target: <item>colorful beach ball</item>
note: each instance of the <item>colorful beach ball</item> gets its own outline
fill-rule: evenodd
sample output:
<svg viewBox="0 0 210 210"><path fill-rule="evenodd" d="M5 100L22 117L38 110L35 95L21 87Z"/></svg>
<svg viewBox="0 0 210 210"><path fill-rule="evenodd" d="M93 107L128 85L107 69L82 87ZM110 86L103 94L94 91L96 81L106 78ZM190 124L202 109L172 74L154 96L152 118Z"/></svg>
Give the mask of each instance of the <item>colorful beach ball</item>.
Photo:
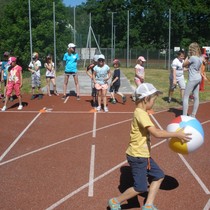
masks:
<svg viewBox="0 0 210 210"><path fill-rule="evenodd" d="M204 142L204 132L201 123L196 119L192 117L181 115L173 120L167 127L167 131L172 132L178 131L179 129L184 128L184 132L186 133L190 133L192 134L191 138L192 138L189 142L183 143L182 143L180 139L176 138L170 138L169 141L169 147L175 152L182 154L188 154L198 149Z"/></svg>

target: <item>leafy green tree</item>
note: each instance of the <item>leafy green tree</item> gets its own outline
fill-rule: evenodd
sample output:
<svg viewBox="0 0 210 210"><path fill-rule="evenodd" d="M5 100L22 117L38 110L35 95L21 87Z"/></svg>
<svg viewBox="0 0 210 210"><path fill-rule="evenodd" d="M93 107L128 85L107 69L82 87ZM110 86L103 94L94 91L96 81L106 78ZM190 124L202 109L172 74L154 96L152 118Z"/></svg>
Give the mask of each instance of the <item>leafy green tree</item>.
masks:
<svg viewBox="0 0 210 210"><path fill-rule="evenodd" d="M23 66L27 65L30 60L30 42L29 19L29 8L28 1L17 0L13 0L10 4L6 5L4 11L4 15L0 23L0 41L1 39L0 52L3 54L4 51L8 51L12 50L16 56L20 58L21 63ZM40 55L41 60L49 53L53 54L54 50L53 8L53 4L51 0L31 0L31 19L32 33L33 51L37 51ZM65 51L71 37L70 29L68 27L70 21L66 18L67 14L67 9L63 4L61 0L56 0L55 3L56 28L57 60L61 59L63 54Z"/></svg>

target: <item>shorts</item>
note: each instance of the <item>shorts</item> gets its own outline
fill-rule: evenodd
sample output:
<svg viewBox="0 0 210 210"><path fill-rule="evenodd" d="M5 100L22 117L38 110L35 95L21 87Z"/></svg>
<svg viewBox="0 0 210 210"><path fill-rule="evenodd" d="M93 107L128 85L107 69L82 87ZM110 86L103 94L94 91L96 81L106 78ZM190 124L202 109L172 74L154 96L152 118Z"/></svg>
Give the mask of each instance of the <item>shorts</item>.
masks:
<svg viewBox="0 0 210 210"><path fill-rule="evenodd" d="M108 84L100 84L96 83L95 86L96 89L99 90L107 90L108 88Z"/></svg>
<svg viewBox="0 0 210 210"><path fill-rule="evenodd" d="M177 83L179 87L181 90L185 90L186 86L186 85L185 81L184 76L180 76L182 77L176 77ZM170 90L172 90L173 91L175 87L173 83L173 77L169 77L170 83Z"/></svg>
<svg viewBox="0 0 210 210"><path fill-rule="evenodd" d="M54 79L56 77L52 76L46 76L46 79Z"/></svg>
<svg viewBox="0 0 210 210"><path fill-rule="evenodd" d="M15 93L17 97L20 96L20 83L9 82L7 85L6 95L9 97L10 96L11 96L13 90L15 90Z"/></svg>
<svg viewBox="0 0 210 210"><path fill-rule="evenodd" d="M36 75L35 73L33 74L32 75L31 80L32 78L32 83L31 84L32 88L39 87L40 89L41 85L41 77Z"/></svg>
<svg viewBox="0 0 210 210"><path fill-rule="evenodd" d="M120 85L113 85L111 86L110 87L109 92L110 92L113 93L111 92L117 93L120 87Z"/></svg>
<svg viewBox="0 0 210 210"><path fill-rule="evenodd" d="M140 192L142 193L147 191L148 187L148 178L150 178L152 182L153 181L157 181L160 179L164 178L164 176L165 176L163 172L155 162L152 158L133 157L128 155L127 156L127 160L130 166L132 171L132 175L134 180L134 187L135 191ZM150 162L151 169L149 170L147 169L148 163L148 159Z"/></svg>
<svg viewBox="0 0 210 210"><path fill-rule="evenodd" d="M76 76L77 74L77 72L65 72L65 75L71 76L69 75Z"/></svg>

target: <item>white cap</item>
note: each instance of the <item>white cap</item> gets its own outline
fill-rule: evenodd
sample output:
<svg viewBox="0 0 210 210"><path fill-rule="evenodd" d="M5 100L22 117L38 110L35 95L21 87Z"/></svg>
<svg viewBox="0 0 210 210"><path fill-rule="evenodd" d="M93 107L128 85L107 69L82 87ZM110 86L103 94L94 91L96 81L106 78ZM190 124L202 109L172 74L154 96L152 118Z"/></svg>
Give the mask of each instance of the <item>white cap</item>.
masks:
<svg viewBox="0 0 210 210"><path fill-rule="evenodd" d="M68 45L68 49L71 48L75 48L77 46L73 43L69 43Z"/></svg>
<svg viewBox="0 0 210 210"><path fill-rule="evenodd" d="M101 53L98 57L98 60L101 59L105 60L105 56L102 54Z"/></svg>
<svg viewBox="0 0 210 210"><path fill-rule="evenodd" d="M141 99L142 99L155 93L160 94L162 94L162 92L158 90L150 83L143 83L139 85L135 91L135 94L136 100Z"/></svg>
<svg viewBox="0 0 210 210"><path fill-rule="evenodd" d="M99 55L95 54L93 57L93 61L97 62L98 60Z"/></svg>

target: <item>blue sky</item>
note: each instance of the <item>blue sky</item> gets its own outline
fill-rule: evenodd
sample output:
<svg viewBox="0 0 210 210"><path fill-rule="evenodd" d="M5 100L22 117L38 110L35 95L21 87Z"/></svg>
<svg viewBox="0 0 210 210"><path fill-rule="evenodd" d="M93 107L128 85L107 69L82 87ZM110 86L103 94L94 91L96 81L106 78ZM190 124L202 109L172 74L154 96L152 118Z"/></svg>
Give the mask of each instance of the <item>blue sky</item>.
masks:
<svg viewBox="0 0 210 210"><path fill-rule="evenodd" d="M79 5L84 2L86 2L86 0L63 0L63 1L66 6L70 6L73 7Z"/></svg>

